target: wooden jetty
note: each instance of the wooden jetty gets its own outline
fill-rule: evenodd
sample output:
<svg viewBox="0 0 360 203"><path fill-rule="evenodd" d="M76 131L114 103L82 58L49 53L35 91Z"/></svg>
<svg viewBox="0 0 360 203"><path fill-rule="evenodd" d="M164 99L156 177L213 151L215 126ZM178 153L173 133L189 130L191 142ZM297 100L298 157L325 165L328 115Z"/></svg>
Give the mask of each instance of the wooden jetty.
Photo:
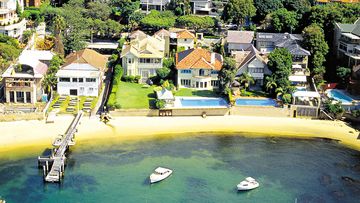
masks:
<svg viewBox="0 0 360 203"><path fill-rule="evenodd" d="M74 138L76 131L77 133L77 128L83 115L83 111L79 111L70 125L66 132L64 136L55 139L53 143L54 149L49 157L38 157L38 161L39 167L42 167L43 171L44 181L49 182L60 182L64 175L65 164L66 158L65 153L69 148L69 146L75 145Z"/></svg>

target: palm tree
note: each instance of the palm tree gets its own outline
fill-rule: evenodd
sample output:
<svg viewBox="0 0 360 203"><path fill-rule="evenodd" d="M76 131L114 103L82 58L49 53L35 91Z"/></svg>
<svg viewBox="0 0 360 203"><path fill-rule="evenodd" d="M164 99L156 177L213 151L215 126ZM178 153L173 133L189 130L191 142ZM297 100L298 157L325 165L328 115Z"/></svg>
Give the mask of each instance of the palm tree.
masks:
<svg viewBox="0 0 360 203"><path fill-rule="evenodd" d="M54 74L46 74L42 82L42 85L45 90L45 92L50 93L51 93L51 92L55 87L57 83L57 79Z"/></svg>
<svg viewBox="0 0 360 203"><path fill-rule="evenodd" d="M266 78L266 82L265 86L267 91L272 95L274 90L277 86L276 79L276 77L272 76L267 76Z"/></svg>
<svg viewBox="0 0 360 203"><path fill-rule="evenodd" d="M245 92L248 87L249 89L250 84L254 84L255 82L255 81L251 75L247 72L244 72L238 79L238 82L239 80L240 84L244 84L245 90Z"/></svg>
<svg viewBox="0 0 360 203"><path fill-rule="evenodd" d="M280 87L275 89L276 96L277 98L282 95L284 94L284 92L283 88Z"/></svg>

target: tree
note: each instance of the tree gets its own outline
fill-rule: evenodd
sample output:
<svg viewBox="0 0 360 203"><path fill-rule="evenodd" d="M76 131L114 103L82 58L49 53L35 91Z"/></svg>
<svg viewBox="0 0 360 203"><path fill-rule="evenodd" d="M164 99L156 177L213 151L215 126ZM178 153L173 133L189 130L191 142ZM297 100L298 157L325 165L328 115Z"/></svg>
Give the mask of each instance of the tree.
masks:
<svg viewBox="0 0 360 203"><path fill-rule="evenodd" d="M260 19L258 20L262 20L266 15L275 11L281 8L283 8L282 0L270 0L272 1L266 0L254 0L254 6L256 7L257 15Z"/></svg>
<svg viewBox="0 0 360 203"><path fill-rule="evenodd" d="M23 11L18 1L16 0L16 13L18 16L22 16L21 15Z"/></svg>
<svg viewBox="0 0 360 203"><path fill-rule="evenodd" d="M341 102L337 102L331 99L324 102L324 104L325 109L328 113L332 114L332 116L339 119L340 117L341 119L341 117L345 111L341 104Z"/></svg>
<svg viewBox="0 0 360 203"><path fill-rule="evenodd" d="M162 28L166 28L173 27L175 23L176 18L172 12L170 11L165 11L161 12L154 10L152 10L148 15L141 20L141 24L142 26L152 28L157 30Z"/></svg>
<svg viewBox="0 0 360 203"><path fill-rule="evenodd" d="M311 6L309 0L295 0L297 1L291 0L283 0L283 4L286 9L290 11L295 11L297 13L301 15L310 10Z"/></svg>
<svg viewBox="0 0 360 203"><path fill-rule="evenodd" d="M342 85L347 86L347 85L349 81L352 70L350 68L344 67L338 67L336 73L340 80Z"/></svg>
<svg viewBox="0 0 360 203"><path fill-rule="evenodd" d="M304 42L303 40L304 48L308 50L309 50L311 55L309 59L310 65L310 70L312 70L312 75L315 76L316 83L320 82L323 78L323 74L325 73L325 68L322 64L326 61L325 57L328 52L329 48L327 42L326 44L324 33L320 26L316 24L311 24L311 25L307 27L303 30L303 34Z"/></svg>
<svg viewBox="0 0 360 203"><path fill-rule="evenodd" d="M236 72L236 62L233 58L227 57L224 58L223 66L218 75L219 81L219 87L221 92L226 95L228 94L230 89L229 88L231 84L234 80Z"/></svg>
<svg viewBox="0 0 360 203"><path fill-rule="evenodd" d="M292 67L292 58L291 54L287 49L283 48L277 48L272 52L270 53L269 58L268 66L269 68L272 72L272 77L276 78L277 87L283 89L285 93L286 92L288 91L290 84L289 77L291 73Z"/></svg>
<svg viewBox="0 0 360 203"><path fill-rule="evenodd" d="M42 81L42 85L45 90L45 92L50 93L51 93L54 88L56 88L57 83L57 79L55 75L56 74L46 74L43 80Z"/></svg>
<svg viewBox="0 0 360 203"><path fill-rule="evenodd" d="M189 15L185 15L187 16L182 16L177 18L176 20L176 24L179 26L187 27L188 28L197 30L201 28L201 29L212 28L215 26L215 23L213 18L208 16L203 16Z"/></svg>
<svg viewBox="0 0 360 203"><path fill-rule="evenodd" d="M118 18L119 22L123 23L124 24L128 24L129 22L129 17L139 9L140 5L140 1L134 0L111 0L110 2L110 6L112 7L114 15Z"/></svg>
<svg viewBox="0 0 360 203"><path fill-rule="evenodd" d="M87 8L85 13L85 17L91 18L94 19L99 19L104 21L108 19L112 11L110 7L107 3L103 3L98 1L93 1L95 2L90 2L87 4Z"/></svg>
<svg viewBox="0 0 360 203"><path fill-rule="evenodd" d="M232 21L232 22L237 24L238 28L245 23L245 20L252 17L256 15L256 9L254 5L253 0L229 0L225 7L222 15L222 19L226 21Z"/></svg>
<svg viewBox="0 0 360 203"><path fill-rule="evenodd" d="M273 76L266 76L265 79L265 85L266 91L270 93L272 95L274 93L274 89L277 87L276 78Z"/></svg>
<svg viewBox="0 0 360 203"><path fill-rule="evenodd" d="M299 22L298 21L296 12L285 10L287 9L283 8L278 10L277 10L272 13L271 14L271 21L274 31L279 32L290 32L290 33L297 28Z"/></svg>
<svg viewBox="0 0 360 203"><path fill-rule="evenodd" d="M250 85L255 83L255 81L253 77L247 72L244 72L238 79L238 80L240 84L244 84L244 86L245 92L250 86Z"/></svg>
<svg viewBox="0 0 360 203"><path fill-rule="evenodd" d="M55 46L54 51L62 56L64 56L64 47L62 39L62 33L66 26L64 18L61 16L57 15L54 20L54 32L56 40L55 41Z"/></svg>

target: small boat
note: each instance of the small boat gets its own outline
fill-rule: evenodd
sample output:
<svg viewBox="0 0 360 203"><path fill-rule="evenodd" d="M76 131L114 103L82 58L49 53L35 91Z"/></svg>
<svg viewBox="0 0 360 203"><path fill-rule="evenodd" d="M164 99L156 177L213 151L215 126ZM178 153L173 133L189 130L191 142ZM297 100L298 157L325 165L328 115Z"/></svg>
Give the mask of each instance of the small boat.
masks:
<svg viewBox="0 0 360 203"><path fill-rule="evenodd" d="M240 191L251 190L256 188L259 187L259 183L253 178L252 177L248 177L243 181L242 181L237 185L237 189Z"/></svg>
<svg viewBox="0 0 360 203"><path fill-rule="evenodd" d="M159 167L155 169L154 174L153 172L150 176L150 183L155 183L161 181L165 179L171 175L173 171L169 169L161 167Z"/></svg>

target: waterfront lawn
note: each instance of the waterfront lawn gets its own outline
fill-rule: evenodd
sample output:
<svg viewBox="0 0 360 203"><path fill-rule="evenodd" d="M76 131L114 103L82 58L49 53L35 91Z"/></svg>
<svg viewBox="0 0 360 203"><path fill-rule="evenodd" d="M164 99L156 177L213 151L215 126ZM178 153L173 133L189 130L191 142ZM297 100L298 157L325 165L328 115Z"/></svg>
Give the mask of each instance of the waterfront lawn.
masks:
<svg viewBox="0 0 360 203"><path fill-rule="evenodd" d="M155 104L155 100L156 96L153 90L154 86L146 86L143 84L124 82L121 81L118 86L118 89L116 95L116 103L121 105L121 109L145 109L154 108Z"/></svg>
<svg viewBox="0 0 360 203"><path fill-rule="evenodd" d="M221 95L215 91L211 90L199 90L188 88L182 88L177 91L176 90L175 96L185 96L202 97L221 97Z"/></svg>

